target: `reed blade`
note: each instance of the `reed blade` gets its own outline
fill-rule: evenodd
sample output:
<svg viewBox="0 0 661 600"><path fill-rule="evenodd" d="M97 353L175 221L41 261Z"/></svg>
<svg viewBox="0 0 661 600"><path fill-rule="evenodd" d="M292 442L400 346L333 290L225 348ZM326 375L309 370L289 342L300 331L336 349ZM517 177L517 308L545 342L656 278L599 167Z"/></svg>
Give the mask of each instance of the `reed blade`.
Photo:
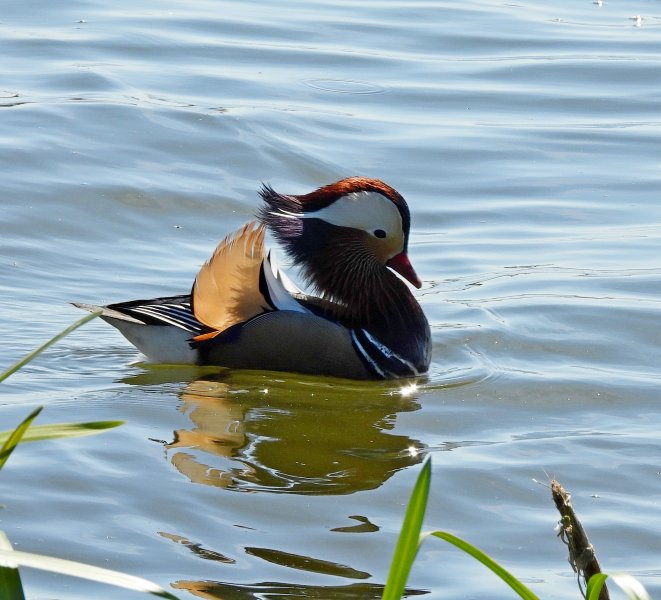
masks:
<svg viewBox="0 0 661 600"><path fill-rule="evenodd" d="M36 418L43 408L43 406L40 406L31 413L11 432L5 432L7 435L0 451L0 470L2 468L13 451L25 434L34 419Z"/></svg>
<svg viewBox="0 0 661 600"><path fill-rule="evenodd" d="M136 591L143 592L171 600L178 600L176 596L168 592L156 584L141 578L119 572L81 563L53 557L18 551L0 549L0 566L24 566L90 580L100 583L104 583Z"/></svg>
<svg viewBox="0 0 661 600"><path fill-rule="evenodd" d="M49 347L81 326L100 315L103 312L99 310L83 317L46 342L23 358L5 370L0 373L0 382L1 382L33 360Z"/></svg>
<svg viewBox="0 0 661 600"><path fill-rule="evenodd" d="M392 558L387 582L382 595L382 600L400 600L403 596L409 573L419 547L421 528L426 509L431 479L431 465L430 458L426 458L411 495L398 541Z"/></svg>

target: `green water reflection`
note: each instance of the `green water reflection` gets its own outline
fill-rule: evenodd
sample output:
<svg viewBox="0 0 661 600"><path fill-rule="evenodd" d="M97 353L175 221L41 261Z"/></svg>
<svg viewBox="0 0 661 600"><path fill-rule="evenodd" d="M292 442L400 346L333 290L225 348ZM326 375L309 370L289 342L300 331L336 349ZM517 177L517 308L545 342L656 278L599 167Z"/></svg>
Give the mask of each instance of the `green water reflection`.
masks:
<svg viewBox="0 0 661 600"><path fill-rule="evenodd" d="M378 487L399 470L422 461L427 448L418 440L393 432L397 414L420 409L413 386L404 387L400 384L359 384L276 374L228 372L208 375L188 383L180 394L180 410L190 419L191 427L176 430L172 440L166 446L171 463L192 482L229 489L307 494L346 494Z"/></svg>
<svg viewBox="0 0 661 600"><path fill-rule="evenodd" d="M419 392L411 382L363 383L276 373L159 368L152 368L123 382L144 387L177 384L180 410L190 425L174 430L172 439L163 442L169 462L191 482L236 491L322 495L350 494L379 487L399 470L420 462L429 449L418 440L394 431L398 414L421 409L416 397ZM347 564L336 563L304 552L296 553L268 546L246 545L242 548L246 555L293 572L321 575L348 580L346 585L316 585L279 581L241 583L183 580L173 583L173 587L203 598L381 598L383 585L365 582L374 575ZM237 563L235 558L176 533L160 531L160 536L185 547L204 560L231 565ZM352 515L353 523L332 530L346 534L371 533L380 529L365 516ZM429 592L412 589L410 596Z"/></svg>

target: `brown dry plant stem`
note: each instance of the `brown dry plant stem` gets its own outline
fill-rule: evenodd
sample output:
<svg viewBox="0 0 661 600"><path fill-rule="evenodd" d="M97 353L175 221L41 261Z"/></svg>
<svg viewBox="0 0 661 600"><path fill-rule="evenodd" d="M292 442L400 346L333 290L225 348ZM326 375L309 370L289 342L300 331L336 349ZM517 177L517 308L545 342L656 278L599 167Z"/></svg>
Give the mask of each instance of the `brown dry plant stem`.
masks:
<svg viewBox="0 0 661 600"><path fill-rule="evenodd" d="M559 523L560 531L558 535L568 547L569 553L569 562L577 576L581 590L585 596L584 587L592 576L601 572L595 553L594 547L590 543L586 533L577 516L571 503L571 494L564 489L557 480L551 480L551 487L552 497L561 517ZM599 600L610 600L608 590L604 584L599 596Z"/></svg>

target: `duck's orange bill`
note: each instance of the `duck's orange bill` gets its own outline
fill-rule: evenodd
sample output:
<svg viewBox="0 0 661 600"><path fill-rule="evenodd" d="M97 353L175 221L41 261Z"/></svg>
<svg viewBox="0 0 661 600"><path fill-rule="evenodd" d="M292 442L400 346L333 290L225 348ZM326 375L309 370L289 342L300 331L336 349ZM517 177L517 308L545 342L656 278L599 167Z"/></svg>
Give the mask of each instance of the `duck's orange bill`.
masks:
<svg viewBox="0 0 661 600"><path fill-rule="evenodd" d="M410 262L408 255L404 251L386 262L386 265L395 271L408 281L414 286L419 289L422 285L422 283Z"/></svg>

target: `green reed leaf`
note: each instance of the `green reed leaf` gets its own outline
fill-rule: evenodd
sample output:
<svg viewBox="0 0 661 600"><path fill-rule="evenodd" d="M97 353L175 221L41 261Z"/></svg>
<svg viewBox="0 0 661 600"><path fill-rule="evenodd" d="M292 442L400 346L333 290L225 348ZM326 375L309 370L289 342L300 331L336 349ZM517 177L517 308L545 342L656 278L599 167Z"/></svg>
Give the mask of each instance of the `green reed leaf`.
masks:
<svg viewBox="0 0 661 600"><path fill-rule="evenodd" d="M69 334L84 324L100 315L103 312L99 310L83 317L46 342L23 358L5 370L0 373L0 382L4 381L4 380L41 354L45 350L50 346Z"/></svg>
<svg viewBox="0 0 661 600"><path fill-rule="evenodd" d="M441 531L425 532L421 537L421 542L429 536L437 537L450 543L477 560L492 571L513 589L519 596L525 600L539 600L535 594L508 571L481 550L462 539L447 532Z"/></svg>
<svg viewBox="0 0 661 600"><path fill-rule="evenodd" d="M106 430L122 425L125 421L105 421L74 423L61 423L31 426L24 434L21 441L24 442L30 442L54 439L86 436L99 434ZM5 431L0 433L0 443L3 443L13 432Z"/></svg>
<svg viewBox="0 0 661 600"><path fill-rule="evenodd" d="M588 582L586 592L586 600L599 600L600 593L605 584L607 578L609 578L621 588L630 600L652 600L648 593L640 582L632 576L622 573L607 574L603 573L599 573L592 576Z"/></svg>
<svg viewBox="0 0 661 600"><path fill-rule="evenodd" d="M25 600L25 597L19 572L15 565L0 566L0 598L5 598L15 600ZM12 545L4 532L0 531L0 550L13 551Z"/></svg>
<svg viewBox="0 0 661 600"><path fill-rule="evenodd" d="M382 600L400 600L404 592L409 573L419 547L420 533L428 499L431 477L431 463L429 457L424 463L411 495L398 541L392 558L387 582L382 595Z"/></svg>
<svg viewBox="0 0 661 600"><path fill-rule="evenodd" d="M7 435L4 441L2 448L0 448L0 470L2 468L11 454L26 432L32 422L42 410L44 406L40 406L24 419L13 431L5 432Z"/></svg>
<svg viewBox="0 0 661 600"><path fill-rule="evenodd" d="M176 596L168 592L156 584L144 579L123 573L63 559L24 552L0 549L0 565L13 567L17 565L34 568L108 584L136 591L147 593L171 600L178 600Z"/></svg>
<svg viewBox="0 0 661 600"><path fill-rule="evenodd" d="M603 573L597 573L590 578L587 584L586 592L585 596L586 600L598 600L602 589L608 576L607 574Z"/></svg>

